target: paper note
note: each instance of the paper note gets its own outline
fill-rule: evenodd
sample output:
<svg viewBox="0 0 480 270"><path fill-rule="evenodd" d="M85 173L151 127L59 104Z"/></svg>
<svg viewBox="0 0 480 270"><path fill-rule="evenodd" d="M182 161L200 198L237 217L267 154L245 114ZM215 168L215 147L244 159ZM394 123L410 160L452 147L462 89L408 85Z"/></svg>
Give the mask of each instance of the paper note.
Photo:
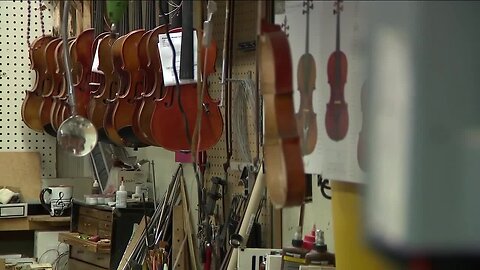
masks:
<svg viewBox="0 0 480 270"><path fill-rule="evenodd" d="M172 86L176 84L173 66L173 53L166 34L160 34L158 46L160 54L162 66L163 74L163 78L165 86ZM176 33L170 33L170 37L174 46L175 52L175 66L178 76L180 76L180 68L181 48L182 32ZM178 77L180 84L189 84L197 82L197 43L198 43L196 30L194 30L193 44L194 66L194 79L189 79L183 80Z"/></svg>
<svg viewBox="0 0 480 270"><path fill-rule="evenodd" d="M92 66L92 72L100 73L99 69L98 71L99 63L99 56L98 49L100 41L98 43L97 41L95 52L94 58Z"/></svg>

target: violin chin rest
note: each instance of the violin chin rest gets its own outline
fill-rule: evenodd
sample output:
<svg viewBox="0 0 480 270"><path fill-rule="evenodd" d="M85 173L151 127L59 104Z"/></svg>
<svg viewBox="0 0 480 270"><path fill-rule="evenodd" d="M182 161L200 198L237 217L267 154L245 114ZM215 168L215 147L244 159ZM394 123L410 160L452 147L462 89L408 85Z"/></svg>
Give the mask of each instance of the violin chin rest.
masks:
<svg viewBox="0 0 480 270"><path fill-rule="evenodd" d="M131 147L138 148L146 147L149 146L145 144L138 139L135 135L132 126L127 126L118 130L118 134L122 137L123 140L127 142L127 144L133 146Z"/></svg>
<svg viewBox="0 0 480 270"><path fill-rule="evenodd" d="M334 141L338 141L342 140L346 137L348 130L349 125L349 121L348 108L346 103L337 103L339 104L331 103L327 103L327 109L325 117L325 126L327 134L330 139Z"/></svg>

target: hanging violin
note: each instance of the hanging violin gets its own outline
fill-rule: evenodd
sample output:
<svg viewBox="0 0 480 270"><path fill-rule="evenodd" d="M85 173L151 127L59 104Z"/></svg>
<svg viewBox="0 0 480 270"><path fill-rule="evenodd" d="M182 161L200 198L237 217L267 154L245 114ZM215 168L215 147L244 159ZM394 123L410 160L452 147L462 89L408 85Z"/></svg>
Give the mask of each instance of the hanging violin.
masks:
<svg viewBox="0 0 480 270"><path fill-rule="evenodd" d="M122 139L125 145L136 148L149 145L135 136L132 126L132 116L135 109L135 97L143 91L143 77L141 71L137 52L138 50L138 44L145 31L140 28L142 23L141 12L141 1L134 1L132 6L134 17L134 23L133 28L134 30L116 40L112 46L113 52L113 62L115 71L120 78L120 84L118 92L114 99L109 101L107 112L104 119L104 125L114 129Z"/></svg>
<svg viewBox="0 0 480 270"><path fill-rule="evenodd" d="M309 22L310 16L310 10L313 9L313 0L307 0L302 3L304 8L302 11L306 16L306 31L305 52L301 57L298 64L297 75L297 80L298 90L300 93L300 103L299 110L296 114L296 118L301 144L303 155L311 154L315 148L317 140L317 127L316 114L313 108L313 91L315 90L316 72L316 64L313 55L309 53L309 32L310 26Z"/></svg>
<svg viewBox="0 0 480 270"><path fill-rule="evenodd" d="M140 63L144 76L144 91L137 99L133 116L132 125L135 136L145 141L150 145L157 145L153 137L150 124L155 106L155 100L161 98L163 94L163 80L161 62L158 47L159 35L165 33L166 29L166 25L161 25L153 29L155 22L154 2L147 2L147 29L151 29L145 33L140 42L138 48L138 52Z"/></svg>
<svg viewBox="0 0 480 270"><path fill-rule="evenodd" d="M113 32L104 32L104 23L105 5L104 1L95 0L95 17L94 26L96 38L95 39L92 48L92 55L98 58L98 62L98 66L92 67L92 79L90 84L91 88L90 90L91 98L88 106L87 117L96 128L99 142L113 143L118 145L122 145L121 137L116 137L116 141L113 135L109 140L103 125L104 116L107 108L107 103L106 101L109 96L111 88L116 86L116 82L114 79L112 59L112 46L117 37L117 35Z"/></svg>
<svg viewBox="0 0 480 270"><path fill-rule="evenodd" d="M27 25L28 23L27 43L29 50L30 68L36 73L34 84L32 90L25 91L25 97L22 103L21 116L24 123L30 128L41 133L43 131L43 127L40 116L40 110L43 99L42 95L44 90L49 88L51 83L50 79L46 76L47 64L45 60L45 49L49 42L55 38L49 35L45 35L43 16L43 7L41 2L38 4L40 5L38 9L40 13L42 32L42 36L35 39L31 44L30 41L31 13L31 1L28 0L28 18Z"/></svg>
<svg viewBox="0 0 480 270"><path fill-rule="evenodd" d="M327 134L331 140L338 141L344 139L348 131L349 120L347 104L344 97L344 90L347 78L348 63L346 55L340 50L340 14L343 10L343 1L337 0L334 5L334 13L337 19L336 26L336 50L329 56L327 68L328 82L330 86L330 99L327 108L325 118L325 125Z"/></svg>
<svg viewBox="0 0 480 270"><path fill-rule="evenodd" d="M195 128L198 112L198 90L197 83L178 85L165 87L165 93L163 97L156 101L155 107L151 121L151 126L152 134L157 144L166 149L173 151L190 151L192 147L192 140ZM201 78L204 91L201 104L201 126L196 128L200 130L195 151L203 151L208 149L215 145L219 140L222 134L223 128L223 119L218 104L219 102L214 100L209 96L206 81L208 77L215 69L216 54L217 48L216 43L213 39L207 46L203 46L198 59L204 61L198 61L198 66L203 76ZM192 10L191 3L184 2L182 13L182 28L169 31L171 33L182 32L182 50L180 62L180 72L174 71L178 75L176 79L193 78L193 33ZM201 36L202 32L197 30L199 36Z"/></svg>
<svg viewBox="0 0 480 270"><path fill-rule="evenodd" d="M43 101L39 110L41 122L44 131L51 136L56 137L56 131L53 127L50 120L50 115L53 103L53 96L58 94L58 90L61 88L63 80L61 74L57 73L57 68L55 60L55 52L56 48L61 41L61 38L56 38L48 43L45 49L45 60L47 64L46 72L45 73L48 77L51 82L50 84L51 86L42 93Z"/></svg>
<svg viewBox="0 0 480 270"><path fill-rule="evenodd" d="M128 31L128 12L126 11L128 7L128 2L122 1L117 1L109 0L107 3L107 13L110 20L115 28L118 29L119 33L112 34L104 38L99 45L103 52L99 52L99 67L103 72L105 76L105 84L102 97L107 97L104 101L106 104L105 110L103 116L103 130L108 138L108 140L119 146L127 146L126 142L120 136L114 126L113 119L113 115L115 107L112 104L117 96L122 84L125 84L124 77L119 75L122 71L121 67L115 66L112 60L114 52L113 46L119 39L124 40ZM117 37L120 33L121 37Z"/></svg>
<svg viewBox="0 0 480 270"><path fill-rule="evenodd" d="M286 34L282 31L280 26L271 24L262 19L261 24L261 31L259 35L259 60L260 82L264 103L265 120L264 149L265 174L268 193L273 204L279 208L287 206L300 205L304 203L305 189L304 170L299 137L296 123L293 99L292 66L289 42Z"/></svg>

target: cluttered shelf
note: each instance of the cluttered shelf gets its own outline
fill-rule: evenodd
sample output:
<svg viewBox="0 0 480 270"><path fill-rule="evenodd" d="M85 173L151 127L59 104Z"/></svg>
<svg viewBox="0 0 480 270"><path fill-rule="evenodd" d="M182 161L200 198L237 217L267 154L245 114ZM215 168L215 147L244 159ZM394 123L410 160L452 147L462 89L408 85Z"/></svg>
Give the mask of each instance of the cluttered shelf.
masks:
<svg viewBox="0 0 480 270"><path fill-rule="evenodd" d="M64 230L68 230L70 223L70 217L52 217L48 215L34 215L21 218L1 219L0 222L0 231L14 231L37 230L41 230L48 231L50 230L55 231Z"/></svg>

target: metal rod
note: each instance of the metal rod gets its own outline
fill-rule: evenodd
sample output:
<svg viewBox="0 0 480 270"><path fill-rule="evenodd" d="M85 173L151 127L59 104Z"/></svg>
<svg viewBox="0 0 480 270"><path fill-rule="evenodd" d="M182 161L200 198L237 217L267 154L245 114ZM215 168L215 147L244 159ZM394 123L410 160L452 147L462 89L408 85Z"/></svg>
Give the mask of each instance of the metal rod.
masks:
<svg viewBox="0 0 480 270"><path fill-rule="evenodd" d="M69 55L68 42L68 17L71 1L72 0L67 0L65 1L62 27L63 49L64 58L65 72L68 90L69 100L72 115L77 115L76 105L75 100L73 81L71 71L71 64Z"/></svg>
<svg viewBox="0 0 480 270"><path fill-rule="evenodd" d="M157 207L157 203L156 188L156 182L155 165L153 159L150 164L152 169L152 173L153 189L154 204L154 208L156 211Z"/></svg>

